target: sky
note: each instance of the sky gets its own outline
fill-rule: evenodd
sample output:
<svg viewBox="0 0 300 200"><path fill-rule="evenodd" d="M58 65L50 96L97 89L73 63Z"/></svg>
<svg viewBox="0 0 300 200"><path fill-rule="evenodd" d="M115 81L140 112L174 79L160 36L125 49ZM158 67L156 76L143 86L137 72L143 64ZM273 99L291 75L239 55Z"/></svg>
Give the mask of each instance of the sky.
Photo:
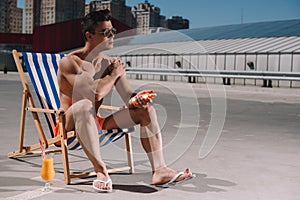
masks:
<svg viewBox="0 0 300 200"><path fill-rule="evenodd" d="M161 14L168 18L171 16L181 16L190 21L190 28L195 28L234 24L258 22L294 19L300 19L300 0L148 0L149 3L160 8ZM144 0L126 0L126 5L131 7L144 2ZM18 6L23 8L24 0L18 0ZM87 3L92 0L86 0Z"/></svg>

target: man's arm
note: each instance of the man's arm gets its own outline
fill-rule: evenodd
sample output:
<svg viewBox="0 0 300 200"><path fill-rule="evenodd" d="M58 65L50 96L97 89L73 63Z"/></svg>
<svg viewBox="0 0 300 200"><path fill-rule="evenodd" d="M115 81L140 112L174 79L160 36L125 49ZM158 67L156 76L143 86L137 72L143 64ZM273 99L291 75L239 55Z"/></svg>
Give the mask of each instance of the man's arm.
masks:
<svg viewBox="0 0 300 200"><path fill-rule="evenodd" d="M143 90L136 93L132 88L125 76L124 76L119 79L116 84L116 88L122 99L128 108L141 108L146 106L153 101L152 100L151 98L145 98L143 95L146 93L153 93L153 90ZM133 98L133 96L136 100L136 104L134 105L133 105L129 103L131 98Z"/></svg>
<svg viewBox="0 0 300 200"><path fill-rule="evenodd" d="M129 106L129 102L130 98L136 95L136 94L131 86L128 81L126 77L127 76L123 76L117 81L115 86L118 93L122 99L126 106Z"/></svg>
<svg viewBox="0 0 300 200"><path fill-rule="evenodd" d="M122 69L122 67L116 63L112 63L111 73L99 79L94 80L93 77L94 71L93 73L94 67L90 63L84 62L76 56L72 55L63 58L60 62L60 73L65 80L70 84L73 89L72 93L74 100L78 100L84 98L89 99L92 101L99 101L103 99L110 91L114 85L115 81L121 76L125 73L125 69ZM86 66L80 66L84 64Z"/></svg>

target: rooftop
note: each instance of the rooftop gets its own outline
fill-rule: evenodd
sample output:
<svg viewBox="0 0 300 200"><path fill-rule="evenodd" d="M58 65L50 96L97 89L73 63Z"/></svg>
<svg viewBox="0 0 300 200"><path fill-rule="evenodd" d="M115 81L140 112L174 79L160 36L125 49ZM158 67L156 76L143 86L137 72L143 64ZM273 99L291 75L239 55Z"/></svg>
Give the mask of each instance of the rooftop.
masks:
<svg viewBox="0 0 300 200"><path fill-rule="evenodd" d="M226 25L222 26L178 30L176 31L164 31L146 35L140 35L125 37L121 37L115 40L115 48L107 52L110 54L117 55L129 54L133 55L142 54L166 54L175 53L179 54L186 53L258 53L273 52L277 53L290 52L300 52L300 19L296 19L294 20L289 20L266 22Z"/></svg>
<svg viewBox="0 0 300 200"><path fill-rule="evenodd" d="M128 44L144 44L155 43L172 42L176 42L194 40L213 40L226 39L249 38L274 37L300 36L300 19L295 19L293 20L288 20L265 22L249 23L228 25L209 27L179 30L175 31L168 31L156 33L148 35L141 35L133 37ZM177 36L182 35L179 37Z"/></svg>

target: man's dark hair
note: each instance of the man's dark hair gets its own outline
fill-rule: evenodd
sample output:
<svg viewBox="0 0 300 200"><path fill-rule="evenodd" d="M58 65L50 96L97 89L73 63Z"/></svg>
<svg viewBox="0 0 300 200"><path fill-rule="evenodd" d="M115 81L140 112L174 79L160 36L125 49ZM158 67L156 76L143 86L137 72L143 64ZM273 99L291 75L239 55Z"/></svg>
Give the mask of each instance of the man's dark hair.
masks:
<svg viewBox="0 0 300 200"><path fill-rule="evenodd" d="M111 12L107 9L103 10L95 11L91 12L84 17L82 21L82 31L84 35L84 36L86 40L85 33L88 32L89 32L93 34L95 33L95 30L98 24L98 22L110 21L111 19Z"/></svg>

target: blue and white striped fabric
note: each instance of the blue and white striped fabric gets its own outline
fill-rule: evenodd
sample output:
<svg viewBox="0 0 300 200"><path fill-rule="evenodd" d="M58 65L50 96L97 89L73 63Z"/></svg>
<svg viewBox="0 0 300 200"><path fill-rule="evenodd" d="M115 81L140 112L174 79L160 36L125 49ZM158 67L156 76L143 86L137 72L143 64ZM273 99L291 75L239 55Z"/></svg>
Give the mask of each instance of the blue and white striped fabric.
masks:
<svg viewBox="0 0 300 200"><path fill-rule="evenodd" d="M64 54L57 54L37 53L23 52L23 60L29 75L34 88L36 92L42 108L58 110L60 107L59 92L59 88L57 80L57 74L59 62L62 57L64 57ZM126 128L126 129L98 130L100 146L103 146L119 139L127 133L132 132L134 128ZM56 124L56 116L52 114L45 114L50 130L51 136L54 136L53 130ZM74 149L81 147L76 137L68 139L68 149Z"/></svg>

